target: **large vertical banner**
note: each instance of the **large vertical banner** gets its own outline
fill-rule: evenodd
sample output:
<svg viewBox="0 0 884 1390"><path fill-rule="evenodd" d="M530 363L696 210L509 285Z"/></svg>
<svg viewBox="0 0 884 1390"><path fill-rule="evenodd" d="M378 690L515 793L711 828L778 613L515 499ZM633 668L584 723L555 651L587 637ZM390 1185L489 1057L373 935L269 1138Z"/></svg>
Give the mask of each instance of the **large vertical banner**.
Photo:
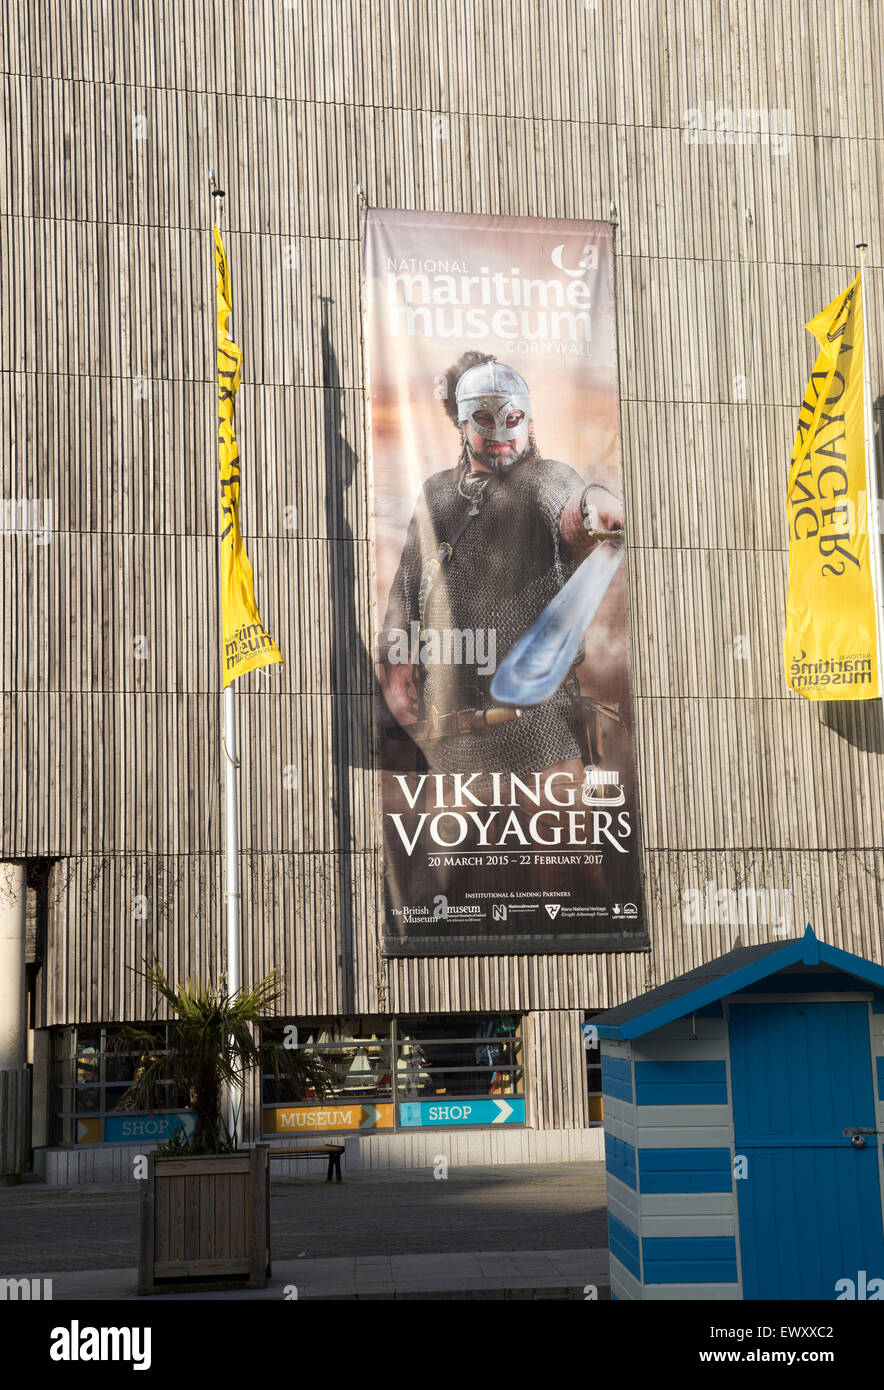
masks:
<svg viewBox="0 0 884 1390"><path fill-rule="evenodd" d="M364 217L364 266L370 391L378 690L377 709L386 902L384 948L390 954L429 954L630 949L647 944L641 900L618 414L611 228L603 223L371 210Z"/></svg>
<svg viewBox="0 0 884 1390"><path fill-rule="evenodd" d="M812 701L877 699L880 694L872 556L867 523L867 473L863 370L864 348L862 274L806 325L821 347L802 402L788 480L787 498L790 558L784 651L786 681L797 693Z"/></svg>

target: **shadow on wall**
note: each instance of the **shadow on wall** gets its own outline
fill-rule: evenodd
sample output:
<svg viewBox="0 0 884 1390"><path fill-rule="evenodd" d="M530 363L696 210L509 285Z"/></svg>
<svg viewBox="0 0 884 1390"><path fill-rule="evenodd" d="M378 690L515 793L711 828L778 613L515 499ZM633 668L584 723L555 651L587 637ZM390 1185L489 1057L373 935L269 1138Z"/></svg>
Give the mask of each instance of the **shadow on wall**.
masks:
<svg viewBox="0 0 884 1390"><path fill-rule="evenodd" d="M820 704L820 717L823 724L860 751L875 753L884 752L884 717L880 700L859 701L828 701ZM877 498L884 496L884 424L884 395L880 395L873 404L874 450ZM878 526L872 537L880 547L884 542L882 520L884 505L880 505Z"/></svg>
<svg viewBox="0 0 884 1390"><path fill-rule="evenodd" d="M333 713L333 765L329 770L332 804L338 825L339 865L339 902L343 992L342 1007L345 1012L356 1009L355 964L354 960L352 856L354 769L373 770L375 763L372 718L376 681L371 655L361 637L357 598L357 547L348 518L348 499L353 513L352 488L359 485L356 469L359 457L346 438L340 370L330 331L331 298L320 295L324 441L326 480L325 494L329 607L329 663L331 687L336 696Z"/></svg>

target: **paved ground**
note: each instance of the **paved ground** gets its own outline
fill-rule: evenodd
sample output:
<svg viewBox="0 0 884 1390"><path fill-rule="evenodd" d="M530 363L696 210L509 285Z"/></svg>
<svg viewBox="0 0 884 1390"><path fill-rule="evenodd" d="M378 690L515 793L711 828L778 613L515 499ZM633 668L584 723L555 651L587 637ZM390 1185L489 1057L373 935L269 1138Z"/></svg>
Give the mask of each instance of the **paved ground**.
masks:
<svg viewBox="0 0 884 1390"><path fill-rule="evenodd" d="M351 1173L342 1185L326 1185L319 1170L316 1179L272 1181L272 1244L275 1273L281 1263L301 1259L316 1261L376 1256L390 1272L389 1257L474 1252L574 1252L607 1247L604 1164L588 1163L450 1170L448 1179L437 1181L429 1172ZM53 1271L133 1269L137 1262L138 1191L134 1188L52 1188L29 1183L16 1188L0 1188L0 1276L24 1276Z"/></svg>
<svg viewBox="0 0 884 1390"><path fill-rule="evenodd" d="M147 1297L148 1302L240 1300L259 1301L448 1299L609 1300L608 1251L603 1249L582 1250L451 1253L274 1261L272 1278L265 1289L164 1294ZM136 1288L137 1272L133 1267L92 1271L59 1272L47 1271L32 1277L52 1278L52 1302L67 1300L113 1302L137 1299ZM43 1298L47 1286L40 1285Z"/></svg>

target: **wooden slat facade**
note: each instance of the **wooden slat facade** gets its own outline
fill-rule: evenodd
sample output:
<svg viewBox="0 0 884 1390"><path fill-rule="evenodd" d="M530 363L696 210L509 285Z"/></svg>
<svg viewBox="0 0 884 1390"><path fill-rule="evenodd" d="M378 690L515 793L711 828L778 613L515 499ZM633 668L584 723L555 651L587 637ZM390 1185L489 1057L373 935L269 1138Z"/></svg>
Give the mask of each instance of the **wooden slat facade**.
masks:
<svg viewBox="0 0 884 1390"><path fill-rule="evenodd" d="M790 895L792 931L811 919L821 937L880 961L883 735L879 705L812 706L785 689L781 653L787 560L783 491L798 406L815 351L802 325L854 275L857 240L869 241L868 316L883 324L884 8L854 0L815 6L781 0L498 0L147 0L136 8L101 0L8 0L0 50L6 126L0 149L0 414L6 435L1 496L49 500L52 540L0 534L2 765L0 769L0 857L59 857L48 888L42 1024L134 1018L147 1007L129 967L155 948L174 974L219 968L223 896L212 263L207 167L226 187L225 232L235 294L234 335L246 354L236 422L244 467L243 520L263 617L287 664L241 681L245 976L282 965L290 1014L525 1010L545 1067L533 1104L546 1125L585 1124L575 1027L583 1010L607 1006L743 941L764 939L770 927L685 923L685 893L708 882ZM373 629L357 183L369 205L615 221L618 340L642 831L652 955L379 960L379 849L370 714ZM790 147L686 144L683 112L707 105L790 111ZM870 340L873 386L884 391L881 331Z"/></svg>

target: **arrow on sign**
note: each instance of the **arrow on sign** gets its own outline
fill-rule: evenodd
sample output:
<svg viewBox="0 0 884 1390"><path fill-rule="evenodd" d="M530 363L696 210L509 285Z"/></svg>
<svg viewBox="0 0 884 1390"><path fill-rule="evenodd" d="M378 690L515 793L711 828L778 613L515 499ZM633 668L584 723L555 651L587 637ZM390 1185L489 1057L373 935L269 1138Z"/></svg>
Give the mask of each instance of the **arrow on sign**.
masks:
<svg viewBox="0 0 884 1390"><path fill-rule="evenodd" d="M379 1108L375 1105L367 1104L363 1104L362 1109L363 1119L360 1125L360 1129L370 1129L377 1125L379 1114Z"/></svg>
<svg viewBox="0 0 884 1390"><path fill-rule="evenodd" d="M505 1123L508 1118L513 1112L513 1107L504 1100L495 1100L494 1103L498 1108L499 1112L494 1118L492 1123Z"/></svg>

